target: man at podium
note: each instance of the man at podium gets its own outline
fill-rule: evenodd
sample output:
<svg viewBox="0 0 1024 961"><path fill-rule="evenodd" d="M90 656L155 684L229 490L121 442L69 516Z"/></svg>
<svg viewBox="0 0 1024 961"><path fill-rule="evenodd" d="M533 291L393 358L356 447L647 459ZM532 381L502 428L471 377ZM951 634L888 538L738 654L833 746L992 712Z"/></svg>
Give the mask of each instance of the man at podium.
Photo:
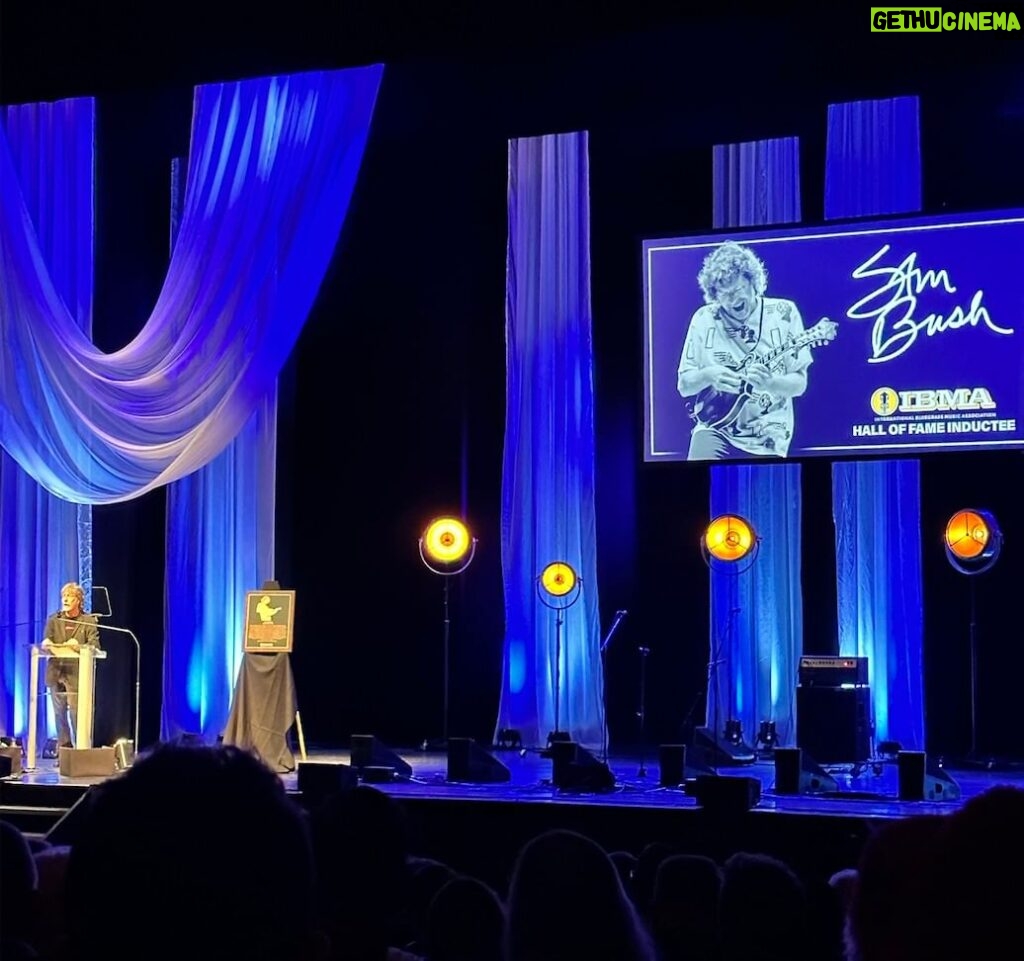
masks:
<svg viewBox="0 0 1024 961"><path fill-rule="evenodd" d="M59 657L61 653L78 653L83 645L100 649L99 634L96 617L83 611L84 591L78 583L70 582L61 587L61 609L47 619L41 646L52 654L47 663L45 679L51 694L57 731L58 747L71 747L73 742L70 718L77 724L77 695L79 684L79 661L77 657Z"/></svg>

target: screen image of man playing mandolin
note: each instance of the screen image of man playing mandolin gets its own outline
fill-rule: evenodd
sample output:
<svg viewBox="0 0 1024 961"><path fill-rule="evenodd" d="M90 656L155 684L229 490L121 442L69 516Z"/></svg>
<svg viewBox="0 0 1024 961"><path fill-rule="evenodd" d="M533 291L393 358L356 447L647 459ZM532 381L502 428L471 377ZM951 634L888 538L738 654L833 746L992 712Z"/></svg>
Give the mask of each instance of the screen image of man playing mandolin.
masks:
<svg viewBox="0 0 1024 961"><path fill-rule="evenodd" d="M697 279L706 302L691 317L678 367L677 390L686 401L693 423L687 460L716 460L787 456L794 431L794 398L805 393L812 348L835 339L837 324L825 318L806 332L797 305L790 300L765 296L767 274L764 264L751 250L731 240L715 248L705 259Z"/></svg>

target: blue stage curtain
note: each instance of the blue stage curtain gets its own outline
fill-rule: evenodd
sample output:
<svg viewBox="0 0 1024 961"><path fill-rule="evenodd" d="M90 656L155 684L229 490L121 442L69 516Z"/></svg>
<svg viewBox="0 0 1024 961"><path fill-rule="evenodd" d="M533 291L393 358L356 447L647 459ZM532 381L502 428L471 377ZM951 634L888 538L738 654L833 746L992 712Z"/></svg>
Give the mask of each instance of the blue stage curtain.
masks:
<svg viewBox="0 0 1024 961"><path fill-rule="evenodd" d="M564 611L560 666L559 726L580 743L595 748L601 745L604 719L598 597L596 574L595 459L592 325L590 291L588 135L584 132L514 140L509 143L506 320L507 405L504 450L501 530L506 621L506 634L498 728L518 728L526 745L542 743L555 725L556 669L556 612L543 604L537 592L538 576L549 562L562 561L574 567L583 582L577 602Z"/></svg>
<svg viewBox="0 0 1024 961"><path fill-rule="evenodd" d="M799 463L731 464L711 467L710 514L737 513L749 519L761 540L758 555L748 568L741 563L738 574L716 566L711 572L711 664L706 723L721 733L726 719L739 719L747 743L752 745L761 721L774 721L780 745L795 743L795 694L797 665L803 642L801 578L801 473ZM715 228L796 222L800 220L799 138L780 138L753 142L715 146L713 156Z"/></svg>
<svg viewBox="0 0 1024 961"><path fill-rule="evenodd" d="M922 557L920 523L920 472L918 460L880 460L865 462L838 462L833 465L833 508L836 536L839 646L841 655L868 656L876 741L894 739L907 749L924 749ZM825 214L828 219L919 211L921 204L921 166L918 97L889 99L829 105L825 179Z"/></svg>
<svg viewBox="0 0 1024 961"><path fill-rule="evenodd" d="M165 623L162 734L166 739L189 731L214 741L226 724L238 669L242 661L245 593L273 577L276 468L277 391L275 386L231 444L209 464L167 488Z"/></svg>
<svg viewBox="0 0 1024 961"><path fill-rule="evenodd" d="M382 73L380 65L349 70L265 78L197 87L185 199L167 277L150 320L122 350L103 355L79 329L41 252L43 246L29 215L10 144L0 128L0 339L8 349L0 352L0 444L34 480L59 497L92 504L124 501L187 476L210 463L246 429L256 445L245 441L186 492L187 507L174 503L168 518L180 539L183 523L191 536L218 524L217 533L202 534L217 551L177 550L172 557L167 604L170 703L164 713L164 728L218 731L227 714L241 640L239 618L240 592L265 580L272 552L274 447L265 440L276 421L276 379L307 316L334 251L360 167ZM176 617L185 612L191 626L176 634ZM233 518L233 543L225 545L227 522Z"/></svg>
<svg viewBox="0 0 1024 961"><path fill-rule="evenodd" d="M56 290L22 198L6 138L0 131L0 339L10 349L0 352L0 444L47 490L65 499L94 504L124 501L177 480L210 462L233 440L272 388L307 317L333 255L361 163L382 71L377 66L201 86L196 89L187 185L180 229L160 296L145 327L122 350L103 354L82 334Z"/></svg>
<svg viewBox="0 0 1024 961"><path fill-rule="evenodd" d="M239 434L213 461L167 488L163 697L160 733L166 740L188 732L212 741L223 732L243 651L244 614L242 601L246 592L273 578L276 474L277 392L276 384ZM171 167L171 249L176 240L183 207L182 161L176 158Z"/></svg>
<svg viewBox="0 0 1024 961"><path fill-rule="evenodd" d="M86 589L87 605L91 599L92 564L91 507L61 500L41 487L10 455L0 449L0 649L3 669L0 673L0 732L21 736L27 728L29 660L28 645L41 641L45 617L58 608L60 586L75 579ZM75 327L91 339L94 271L95 102L91 97L6 107L0 114L24 204L39 241L39 252ZM52 711L48 711L49 732L53 734ZM10 345L1 345L0 352L11 349Z"/></svg>
<svg viewBox="0 0 1024 961"><path fill-rule="evenodd" d="M233 691L242 656L245 592L274 577L274 547L277 419L277 389L275 377L238 434L212 461L168 486L163 694L161 727L164 738L191 731L211 740L221 734L228 717ZM361 156L380 72L338 74L347 86L338 88L338 104L347 110L346 123L358 122L367 126L338 129L348 135L352 157L338 170L331 188L350 193ZM187 224L187 203L180 198L180 164L172 168L172 249L177 241L177 226Z"/></svg>

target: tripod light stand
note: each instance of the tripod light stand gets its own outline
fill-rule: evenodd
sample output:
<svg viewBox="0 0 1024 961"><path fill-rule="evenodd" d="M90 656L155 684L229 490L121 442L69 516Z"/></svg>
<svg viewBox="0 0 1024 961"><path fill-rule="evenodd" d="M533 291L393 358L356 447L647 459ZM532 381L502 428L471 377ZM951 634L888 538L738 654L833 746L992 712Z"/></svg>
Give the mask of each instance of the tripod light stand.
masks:
<svg viewBox="0 0 1024 961"><path fill-rule="evenodd" d="M970 664L970 710L971 744L968 760L977 761L977 634L976 611L976 583L973 577L990 569L999 557L1002 545L1002 534L995 517L989 511L973 509L963 509L956 512L947 523L944 533L944 542L946 555L952 567L960 573L971 576L970 584L970 611L969 634Z"/></svg>
<svg viewBox="0 0 1024 961"><path fill-rule="evenodd" d="M419 540L419 550L421 559L426 567L443 578L443 649L444 653L443 710L442 749L447 746L448 738L449 703L449 644L450 636L449 591L450 577L465 571L474 557L478 539L471 536L465 524L453 517L440 517L429 523ZM431 744L426 739L421 746L426 751Z"/></svg>
<svg viewBox="0 0 1024 961"><path fill-rule="evenodd" d="M537 578L537 590L539 598L544 605L556 611L556 639L554 707L554 729L548 736L548 742L570 740L568 733L560 730L561 674L561 656L563 616L564 611L576 603L580 596L582 581L572 566L565 562L559 561L549 563Z"/></svg>
<svg viewBox="0 0 1024 961"><path fill-rule="evenodd" d="M737 514L722 514L712 520L701 537L700 546L702 557L709 570L736 577L750 569L759 551L760 541L752 525L748 520ZM734 619L741 609L733 604L729 610L724 641L719 640L713 645L707 671L707 693L711 692L713 682L715 698L713 737L716 767L721 747L720 705L721 699L719 670L722 658L722 648L731 641ZM745 748L742 739L741 721L730 717L726 723L725 737L731 754L738 764L756 760L755 752Z"/></svg>

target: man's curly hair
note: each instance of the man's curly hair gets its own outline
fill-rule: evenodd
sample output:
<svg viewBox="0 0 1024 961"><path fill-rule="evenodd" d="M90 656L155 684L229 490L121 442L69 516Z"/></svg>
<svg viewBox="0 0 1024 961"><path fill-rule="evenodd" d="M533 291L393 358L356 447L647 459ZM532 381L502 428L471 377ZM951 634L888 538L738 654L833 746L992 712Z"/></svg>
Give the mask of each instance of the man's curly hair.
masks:
<svg viewBox="0 0 1024 961"><path fill-rule="evenodd" d="M728 241L717 247L706 257L698 276L698 280L707 304L716 303L718 291L722 288L732 285L742 278L750 281L757 295L763 295L767 287L767 271L762 261L750 250L733 241Z"/></svg>

